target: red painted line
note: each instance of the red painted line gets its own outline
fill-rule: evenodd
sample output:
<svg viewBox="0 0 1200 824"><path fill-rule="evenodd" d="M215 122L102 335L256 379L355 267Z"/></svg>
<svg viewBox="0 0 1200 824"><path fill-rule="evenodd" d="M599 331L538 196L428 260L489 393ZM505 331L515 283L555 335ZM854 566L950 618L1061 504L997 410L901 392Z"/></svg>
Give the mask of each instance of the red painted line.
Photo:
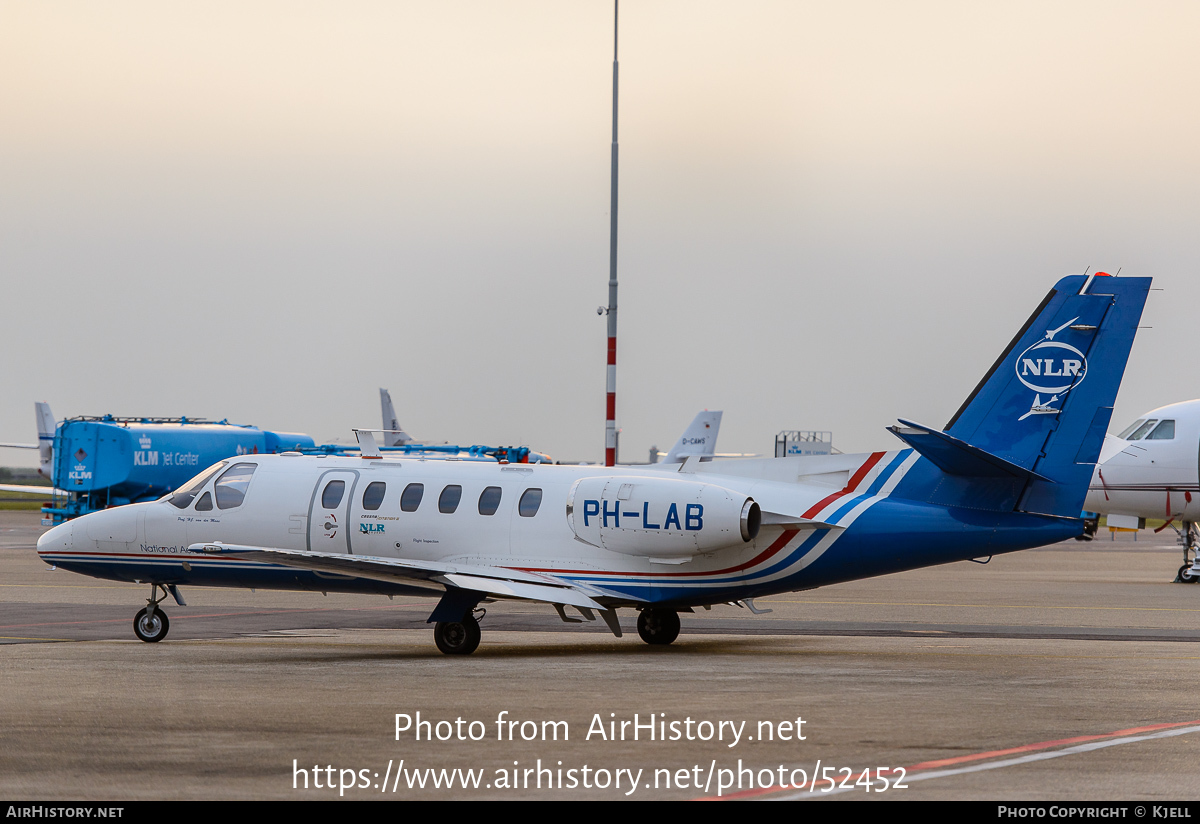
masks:
<svg viewBox="0 0 1200 824"><path fill-rule="evenodd" d="M205 553L135 553L107 552L76 550L54 551L39 552L39 557L48 562L65 558L69 561L77 556L86 556L90 557L141 560L164 560L193 561L200 560L241 561L245 563L261 564L262 562L252 562L223 555L212 555Z"/></svg>
<svg viewBox="0 0 1200 824"><path fill-rule="evenodd" d="M1016 747L987 751L970 755L939 759L923 762L903 768L908 774L920 770L929 770L1016 754L1036 752L1076 744L1200 724L1200 720L1158 724L1129 728L1103 734L1078 736L1034 743ZM692 800L706 800L717 801L741 799L777 793L784 791L794 791L799 788L789 786L747 790L717 798L707 796ZM860 773L852 779L859 779L864 773Z"/></svg>
<svg viewBox="0 0 1200 824"><path fill-rule="evenodd" d="M854 491L864 478L886 453L882 452L876 452L871 455L858 469L850 479L845 488L823 499L804 513L802 517L809 520L834 501Z"/></svg>

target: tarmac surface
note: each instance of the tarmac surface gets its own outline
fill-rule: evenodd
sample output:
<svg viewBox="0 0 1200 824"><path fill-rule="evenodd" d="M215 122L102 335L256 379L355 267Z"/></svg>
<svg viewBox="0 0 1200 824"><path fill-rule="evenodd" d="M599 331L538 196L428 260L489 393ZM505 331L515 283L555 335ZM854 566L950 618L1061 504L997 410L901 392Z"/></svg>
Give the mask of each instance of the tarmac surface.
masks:
<svg viewBox="0 0 1200 824"><path fill-rule="evenodd" d="M170 636L158 645L138 642L131 624L150 587L97 580L46 567L32 550L42 530L37 513L0 511L0 796L33 800L244 799L652 799L837 800L1170 801L1200 797L1192 778L1200 751L1200 711L1193 693L1200 664L1200 586L1171 584L1183 557L1172 532L1110 535L997 557L987 564L962 563L759 600L764 616L729 605L684 616L681 638L670 647L648 647L637 638L632 609L622 612L623 638L614 638L603 624L566 624L545 604L490 603L478 652L462 659L437 653L426 619L435 600L186 587L187 608L167 602Z"/></svg>

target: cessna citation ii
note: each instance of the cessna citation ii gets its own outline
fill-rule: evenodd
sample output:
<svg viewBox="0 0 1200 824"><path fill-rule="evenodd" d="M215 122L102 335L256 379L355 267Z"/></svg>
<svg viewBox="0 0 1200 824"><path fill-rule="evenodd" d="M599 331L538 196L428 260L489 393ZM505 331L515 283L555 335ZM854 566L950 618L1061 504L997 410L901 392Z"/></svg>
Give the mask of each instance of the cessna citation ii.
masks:
<svg viewBox="0 0 1200 824"><path fill-rule="evenodd" d="M161 602L185 585L254 587L441 597L429 617L442 652L468 655L480 644L479 604L499 598L550 603L568 623L599 616L620 637L619 608L638 610L638 634L649 644L670 644L680 632L679 612L1054 543L1082 533L1081 511L1149 287L1150 279L1068 276L1052 289L943 430L904 421L890 429L906 446L887 452L704 462L696 455L666 466L624 467L494 464L441 460L354 458L278 454L234 457L211 467L162 500L87 515L44 533L37 550L46 563L90 575L151 585L150 598L133 623L142 641L160 641L169 629Z"/></svg>
<svg viewBox="0 0 1200 824"><path fill-rule="evenodd" d="M1107 437L1085 501L1085 510L1106 515L1109 527L1136 529L1143 528L1148 517L1166 521L1157 531L1179 522L1178 532L1185 559L1175 580L1184 583L1200 581L1200 570L1195 562L1200 518L1200 400L1191 400L1162 407L1143 414L1118 435ZM1094 532L1096 518L1088 526Z"/></svg>

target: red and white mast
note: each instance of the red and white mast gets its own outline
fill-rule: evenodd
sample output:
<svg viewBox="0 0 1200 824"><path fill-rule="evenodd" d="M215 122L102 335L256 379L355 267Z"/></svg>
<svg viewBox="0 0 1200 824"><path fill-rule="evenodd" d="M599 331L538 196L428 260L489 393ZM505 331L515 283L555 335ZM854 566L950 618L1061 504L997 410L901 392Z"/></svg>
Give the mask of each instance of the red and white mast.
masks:
<svg viewBox="0 0 1200 824"><path fill-rule="evenodd" d="M609 297L607 312L606 423L605 427L605 466L615 466L617 457L616 400L616 362L617 342L616 338L618 282L617 278L618 162L618 42L617 38L618 0L614 0L613 110L612 123L611 174Z"/></svg>

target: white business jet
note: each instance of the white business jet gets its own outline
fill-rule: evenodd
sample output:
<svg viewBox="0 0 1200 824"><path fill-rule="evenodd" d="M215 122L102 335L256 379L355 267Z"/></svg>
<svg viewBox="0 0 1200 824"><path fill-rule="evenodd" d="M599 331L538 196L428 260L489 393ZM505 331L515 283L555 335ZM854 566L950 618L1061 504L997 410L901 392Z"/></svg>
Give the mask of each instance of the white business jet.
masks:
<svg viewBox="0 0 1200 824"><path fill-rule="evenodd" d="M436 645L445 653L468 654L480 644L479 605L498 598L546 602L567 622L600 618L619 637L618 609L636 609L638 634L649 644L670 644L680 632L679 612L1053 543L1080 535L1083 504L1148 291L1150 279L1066 276L1049 293L943 430L904 420L889 429L906 447L886 452L717 461L688 456L680 463L641 467L535 465L382 457L371 432L359 433L363 456L245 455L219 462L164 499L90 514L44 533L37 550L46 563L93 576L149 584L152 592L133 624L143 641L160 641L170 626L160 603L169 593L182 605L179 586L208 585L439 596L431 615Z"/></svg>
<svg viewBox="0 0 1200 824"><path fill-rule="evenodd" d="M1193 569L1200 517L1200 400L1191 400L1162 407L1143 414L1118 435L1107 437L1085 503L1086 510L1106 515L1109 528L1144 529L1147 519L1161 519L1167 522L1156 531L1169 527L1177 529L1185 558L1176 578L1179 582L1193 583L1200 579L1200 570Z"/></svg>

